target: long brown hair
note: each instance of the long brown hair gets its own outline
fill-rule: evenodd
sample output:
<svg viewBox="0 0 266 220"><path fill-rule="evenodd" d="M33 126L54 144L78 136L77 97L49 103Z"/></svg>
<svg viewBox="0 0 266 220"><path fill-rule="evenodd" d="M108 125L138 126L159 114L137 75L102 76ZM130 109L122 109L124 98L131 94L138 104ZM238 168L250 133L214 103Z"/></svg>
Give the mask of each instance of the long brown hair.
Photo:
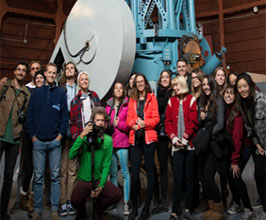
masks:
<svg viewBox="0 0 266 220"><path fill-rule="evenodd" d="M136 80L138 76L142 76L144 78L145 86L145 90L146 94L149 93L153 92L152 91L152 90L148 81L144 74L140 73L139 73L137 74L136 74L133 84L133 86L131 94L131 98L136 100L139 99L139 91L137 89L136 84Z"/></svg>
<svg viewBox="0 0 266 220"><path fill-rule="evenodd" d="M192 71L191 75L192 77L192 73L195 73L197 76L198 80L202 83L204 76L205 75L203 71L199 69L196 69ZM194 88L192 85L192 83L191 84L191 95L195 96L198 92L199 93L199 97L200 97L202 92L202 89L201 84L198 88ZM192 79L190 80L192 81Z"/></svg>
<svg viewBox="0 0 266 220"><path fill-rule="evenodd" d="M65 85L66 83L66 68L69 64L73 64L74 66L75 71L75 75L74 79L75 83L77 82L78 70L75 63L70 61L71 62L69 62L64 65L62 73L60 79L59 84L61 85Z"/></svg>

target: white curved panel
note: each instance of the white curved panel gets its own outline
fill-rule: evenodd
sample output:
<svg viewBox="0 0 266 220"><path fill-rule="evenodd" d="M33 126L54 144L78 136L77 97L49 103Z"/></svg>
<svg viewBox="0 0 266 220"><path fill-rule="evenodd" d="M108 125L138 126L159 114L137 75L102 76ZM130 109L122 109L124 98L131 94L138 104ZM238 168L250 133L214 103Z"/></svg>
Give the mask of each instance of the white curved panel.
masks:
<svg viewBox="0 0 266 220"><path fill-rule="evenodd" d="M127 79L132 69L135 56L136 44L136 39L135 26L131 12L128 6L124 0L78 0L72 9L66 21L65 28L60 37L57 47L54 52L53 59L60 47L66 62L73 61L78 64L77 66L79 70L84 70L89 73L91 80L90 88L98 93L102 99L107 93L116 79L123 81ZM90 49L86 51L82 57L83 62L80 62L80 56L74 58L73 55L77 54L84 46L87 41L89 41Z"/></svg>

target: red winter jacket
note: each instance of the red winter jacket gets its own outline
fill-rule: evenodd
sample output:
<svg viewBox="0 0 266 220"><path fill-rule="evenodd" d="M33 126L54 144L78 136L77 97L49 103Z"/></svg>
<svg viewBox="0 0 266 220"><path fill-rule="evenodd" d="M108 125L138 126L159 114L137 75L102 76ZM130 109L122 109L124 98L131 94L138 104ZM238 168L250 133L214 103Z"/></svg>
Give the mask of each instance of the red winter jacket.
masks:
<svg viewBox="0 0 266 220"><path fill-rule="evenodd" d="M146 144L150 144L150 143L158 141L158 138L157 133L155 129L160 120L159 115L157 99L153 93L148 93L144 107L144 119L145 125L146 125L144 129L145 131L145 140ZM135 143L135 130L131 128L136 124L136 123L139 118L137 114L137 100L130 98L129 105L128 104L127 124L130 129L129 140L129 144L134 145Z"/></svg>
<svg viewBox="0 0 266 220"><path fill-rule="evenodd" d="M198 117L197 104L196 100L192 95L188 94L187 94L183 101L183 110L185 126L185 131L183 137L184 138L189 141L190 146L193 147L192 143L191 141L194 136L196 133L198 126ZM166 109L165 130L170 139L172 139L176 136L177 137L178 136L177 132L179 105L180 101L178 97L174 96L169 99L168 104Z"/></svg>

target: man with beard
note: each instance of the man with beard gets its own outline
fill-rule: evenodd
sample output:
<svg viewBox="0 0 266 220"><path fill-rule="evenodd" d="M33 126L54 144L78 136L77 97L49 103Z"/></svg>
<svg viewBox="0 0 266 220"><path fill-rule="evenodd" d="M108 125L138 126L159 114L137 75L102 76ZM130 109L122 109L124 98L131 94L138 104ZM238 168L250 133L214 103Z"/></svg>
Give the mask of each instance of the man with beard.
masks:
<svg viewBox="0 0 266 220"><path fill-rule="evenodd" d="M24 62L18 62L14 71L15 78L12 80L7 80L4 86L0 90L1 97L0 98L0 161L2 157L3 152L5 151L5 157L4 180L1 196L1 203L0 207L1 217L2 220L8 220L11 218L7 213L8 205L12 188L13 176L14 169L16 162L17 156L19 151L20 139L22 129L29 100L30 94L27 88L23 85L26 74L28 68L28 64Z"/></svg>
<svg viewBox="0 0 266 220"><path fill-rule="evenodd" d="M188 69L187 65L187 61L183 58L181 57L177 62L177 75L179 75L184 76L187 82L188 87L189 89L189 93L191 93L191 76L192 75L188 74L187 70L188 72L187 67Z"/></svg>

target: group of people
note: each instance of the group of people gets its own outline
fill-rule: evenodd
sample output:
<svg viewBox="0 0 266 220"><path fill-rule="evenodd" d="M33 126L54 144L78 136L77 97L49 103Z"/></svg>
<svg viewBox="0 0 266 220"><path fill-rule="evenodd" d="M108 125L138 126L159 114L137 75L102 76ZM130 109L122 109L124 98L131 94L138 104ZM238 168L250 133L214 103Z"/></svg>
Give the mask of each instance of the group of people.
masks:
<svg viewBox="0 0 266 220"><path fill-rule="evenodd" d="M168 211L168 158L170 158L174 181L172 209L170 219L179 219L182 213L186 219L193 220L195 210L200 210L202 218L208 220L219 220L225 218L225 210L229 214L235 214L243 211L242 220L250 220L255 217L249 198L247 189L241 175L251 155L255 165L255 177L258 193L263 206L263 211L257 219L266 220L265 187L266 159L266 96L259 91L252 79L246 72L240 74L232 72L227 75L222 67L218 67L212 75L206 75L198 69L188 73L186 60L180 58L177 63L177 72L175 78L171 70L163 70L159 76L156 96L143 73L131 73L127 86L117 80L112 87L112 96L105 104L101 103L97 93L89 89L90 81L89 73L77 70L75 63L69 62L65 64L59 81L57 67L54 63L48 63L43 72L39 61L32 61L29 66L32 81L24 86L25 77L28 70L28 64L20 61L15 67L13 80L2 79L0 86L0 114L1 118L0 137L0 159L5 151L4 179L0 204L1 220L11 220L7 210L11 192L13 175L18 153L21 145L21 156L18 183L18 203L20 208L30 212L33 220L42 219L43 203L43 186L45 181L46 197L51 209L51 220L58 220L59 216L76 215L77 220L86 219L86 198L90 196L93 200L96 219L107 219L105 210L113 210L123 196L123 213L130 220L148 220L150 215ZM139 208L142 201L141 194L140 171L144 166L147 179L147 186L144 204L139 216ZM118 188L118 160L122 171L123 189ZM232 202L228 208L226 200L228 192L228 184L232 195ZM220 187L216 184L215 177L216 172L220 177ZM151 209L153 196L155 208ZM159 163L155 164L156 154Z"/></svg>

